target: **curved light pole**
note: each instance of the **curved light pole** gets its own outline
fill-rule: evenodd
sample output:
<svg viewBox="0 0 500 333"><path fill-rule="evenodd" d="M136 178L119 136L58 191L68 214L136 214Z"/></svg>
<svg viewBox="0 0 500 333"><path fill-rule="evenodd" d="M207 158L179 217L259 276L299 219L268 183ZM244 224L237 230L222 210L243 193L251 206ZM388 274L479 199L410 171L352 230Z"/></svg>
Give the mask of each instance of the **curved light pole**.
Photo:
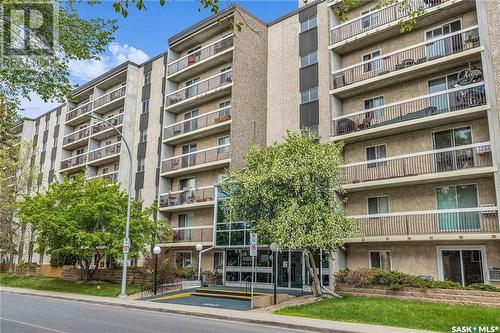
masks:
<svg viewBox="0 0 500 333"><path fill-rule="evenodd" d="M132 168L132 157L131 152L129 146L127 142L121 133L112 123L105 119L96 115L95 116L92 111L88 116L92 118L101 121L103 121L113 128L119 136L124 144L127 150L129 157L129 165L128 186L127 195L128 193L127 206L127 214L126 221L125 236L123 242L123 265L121 287L120 298L127 298L126 289L127 269L128 259L128 255L130 244L129 234L130 222L131 200L131 195L132 175L133 177Z"/></svg>
<svg viewBox="0 0 500 333"><path fill-rule="evenodd" d="M274 283L273 290L273 295L274 303L276 306L277 302L277 288L276 290L277 284L277 252L279 248L279 246L277 243L273 242L270 246L270 250L272 251L273 257L273 285Z"/></svg>

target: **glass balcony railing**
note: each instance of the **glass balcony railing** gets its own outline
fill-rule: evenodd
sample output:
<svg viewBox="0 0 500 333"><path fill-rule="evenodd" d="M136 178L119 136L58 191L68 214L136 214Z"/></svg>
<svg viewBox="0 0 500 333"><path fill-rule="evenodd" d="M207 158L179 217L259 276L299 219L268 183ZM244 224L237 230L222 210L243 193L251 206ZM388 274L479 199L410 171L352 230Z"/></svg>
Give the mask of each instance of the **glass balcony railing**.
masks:
<svg viewBox="0 0 500 333"><path fill-rule="evenodd" d="M89 162L97 160L111 156L117 154L119 154L121 149L121 142L118 142L113 144L100 148L88 152L88 160Z"/></svg>
<svg viewBox="0 0 500 333"><path fill-rule="evenodd" d="M201 129L227 121L231 119L231 107L226 107L197 116L165 127L163 137L164 139L168 139L197 130Z"/></svg>
<svg viewBox="0 0 500 333"><path fill-rule="evenodd" d="M233 45L233 34L225 37L192 53L186 55L177 60L172 61L168 66L168 75L171 75L186 68L194 65L206 59L219 53L232 47Z"/></svg>
<svg viewBox="0 0 500 333"><path fill-rule="evenodd" d="M229 144L198 151L169 158L162 161L162 172L168 172L201 165L208 163L229 159L230 157L230 145Z"/></svg>
<svg viewBox="0 0 500 333"><path fill-rule="evenodd" d="M177 191L167 193L160 195L159 206L163 208L164 207L169 207L190 204L211 201L213 201L215 197L214 186L199 187L201 188L188 189Z"/></svg>
<svg viewBox="0 0 500 333"><path fill-rule="evenodd" d="M371 12L331 28L330 39L330 44L335 44L358 35L365 32L375 29L384 25L407 17L410 11L414 11L420 8L424 10L438 5L448 0L409 0L405 5L401 6L401 2L398 2L389 6Z"/></svg>
<svg viewBox="0 0 500 333"><path fill-rule="evenodd" d="M89 127L87 127L74 132L67 135L63 138L63 146L70 144L74 142L82 140L89 137L90 133Z"/></svg>
<svg viewBox="0 0 500 333"><path fill-rule="evenodd" d="M477 26L469 28L417 44L410 47L376 57L371 60L352 65L332 73L332 89L336 89L354 84L369 79L404 70L416 65L421 64L447 56L460 53L480 46L480 40Z"/></svg>
<svg viewBox="0 0 500 333"><path fill-rule="evenodd" d="M401 212L385 214L352 216L360 228L362 233L365 237L376 236L396 236L419 235L434 235L454 233L488 233L492 232L497 233L500 231L497 206L488 206L469 208L426 211L421 211Z"/></svg>
<svg viewBox="0 0 500 333"><path fill-rule="evenodd" d="M354 184L372 181L445 172L455 171L476 168L489 167L493 165L491 151L491 146L489 142L480 143L422 152L385 158L354 163L344 165L344 184Z"/></svg>
<svg viewBox="0 0 500 333"><path fill-rule="evenodd" d="M463 86L409 99L388 104L357 112L351 113L332 119L332 124L331 133L332 137L354 133L376 128L428 117L445 113L463 110L484 105L487 103L484 83L480 82L474 84Z"/></svg>
<svg viewBox="0 0 500 333"><path fill-rule="evenodd" d="M232 83L233 79L233 74L232 70L229 70L193 84L186 87L178 90L166 96L166 106L171 106L178 103L191 98L196 97L202 94L206 93L210 91L228 84Z"/></svg>
<svg viewBox="0 0 500 333"><path fill-rule="evenodd" d="M213 241L213 226L194 226L190 227L173 227L173 235L166 240L167 243L205 243Z"/></svg>
<svg viewBox="0 0 500 333"><path fill-rule="evenodd" d="M85 165L85 164L87 160L87 155L85 152L84 154L76 155L61 161L60 168L60 170L63 170L78 166Z"/></svg>

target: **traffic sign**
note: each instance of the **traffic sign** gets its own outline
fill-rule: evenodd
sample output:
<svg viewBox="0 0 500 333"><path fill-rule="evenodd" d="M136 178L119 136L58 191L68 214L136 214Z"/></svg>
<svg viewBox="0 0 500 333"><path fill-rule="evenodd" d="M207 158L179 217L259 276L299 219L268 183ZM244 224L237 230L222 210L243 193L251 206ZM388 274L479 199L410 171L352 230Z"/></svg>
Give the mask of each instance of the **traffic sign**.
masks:
<svg viewBox="0 0 500 333"><path fill-rule="evenodd" d="M252 257L256 257L257 255L257 249L258 251L257 245L250 245L250 256Z"/></svg>
<svg viewBox="0 0 500 333"><path fill-rule="evenodd" d="M257 239L258 241L257 235L256 233L250 233L250 245L257 245Z"/></svg>

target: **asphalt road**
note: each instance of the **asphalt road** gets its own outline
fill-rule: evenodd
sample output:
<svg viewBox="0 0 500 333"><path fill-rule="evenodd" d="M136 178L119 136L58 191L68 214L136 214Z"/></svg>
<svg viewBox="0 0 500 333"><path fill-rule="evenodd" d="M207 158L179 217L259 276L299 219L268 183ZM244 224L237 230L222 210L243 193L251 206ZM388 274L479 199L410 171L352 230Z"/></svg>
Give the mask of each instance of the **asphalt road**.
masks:
<svg viewBox="0 0 500 333"><path fill-rule="evenodd" d="M0 293L0 333L45 333L49 332L66 333L83 333L146 332L179 333L270 333L301 332L296 330L281 329L273 327L202 318L160 313L123 308L60 300L34 296L4 293Z"/></svg>

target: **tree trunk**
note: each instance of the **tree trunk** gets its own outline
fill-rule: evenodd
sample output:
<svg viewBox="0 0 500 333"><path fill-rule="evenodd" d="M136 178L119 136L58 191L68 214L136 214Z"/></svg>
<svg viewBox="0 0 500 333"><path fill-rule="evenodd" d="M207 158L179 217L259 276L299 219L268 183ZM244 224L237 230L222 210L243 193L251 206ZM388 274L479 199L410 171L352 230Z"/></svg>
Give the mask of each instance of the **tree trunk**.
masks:
<svg viewBox="0 0 500 333"><path fill-rule="evenodd" d="M24 251L24 246L26 229L26 225L24 222L21 227L21 231L19 243L18 252L18 258L17 263L18 265L21 264Z"/></svg>
<svg viewBox="0 0 500 333"><path fill-rule="evenodd" d="M317 271L313 256L311 253L304 253L304 257L307 269L308 269L309 275L310 278L312 283L311 284L313 295L317 297L321 297L322 296L322 292L320 283L319 279L317 275Z"/></svg>

